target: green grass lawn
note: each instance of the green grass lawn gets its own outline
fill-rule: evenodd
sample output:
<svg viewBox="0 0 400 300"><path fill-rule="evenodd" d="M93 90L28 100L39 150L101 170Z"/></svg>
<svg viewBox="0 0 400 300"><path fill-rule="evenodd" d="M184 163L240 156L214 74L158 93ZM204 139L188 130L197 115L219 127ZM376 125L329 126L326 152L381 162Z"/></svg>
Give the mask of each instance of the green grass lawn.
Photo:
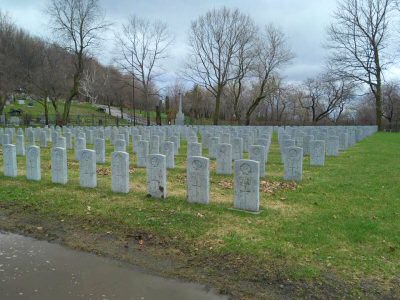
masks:
<svg viewBox="0 0 400 300"><path fill-rule="evenodd" d="M68 153L69 183L65 186L51 184L49 149L42 149L42 179L41 183L29 182L24 177L25 158L18 157L19 175L17 179L6 178L0 174L0 210L15 214L33 214L41 220L64 220L80 226L93 233L111 232L122 239L129 232L147 232L168 243L166 254L172 248L206 268L208 276L213 277L225 271L226 280L245 280L263 285L264 275L269 279L273 275L285 281L318 281L330 274L354 287L352 296L362 296L361 286L363 281L373 282L377 287L390 293L400 293L399 288L393 280L400 277L400 134L378 133L362 141L338 157L327 157L325 167L310 167L308 158L304 160L303 181L294 190L293 185L287 185L272 191L270 187L279 186L283 176L277 140L274 136L266 168L267 176L262 181L262 189L260 202L262 211L258 216L229 209L233 206L232 176L215 175L215 161L211 161L211 202L208 206L188 204L185 199L186 159L186 145L184 141L176 160L176 169L167 171L167 200L158 200L146 198L146 170L135 167L136 157L131 154L131 192L126 195L111 193L110 166L111 146L107 146L107 164L99 166L98 188L92 190L79 187L79 164L73 160L73 151ZM262 291L241 290L236 286L237 295L262 298ZM211 263L219 257L217 266ZM229 257L237 258L234 265ZM235 274L229 272L230 268L236 270ZM0 170L4 162L0 161Z"/></svg>
<svg viewBox="0 0 400 300"><path fill-rule="evenodd" d="M89 103L79 102L74 101L71 106L70 111L70 121L73 125L77 123L77 118L79 115L79 121L82 126L87 125L98 125L98 120L102 120L104 126L104 119L107 119L107 125L116 126L116 117L110 116L109 117L107 109L105 113L97 111L97 107ZM33 118L40 117L44 116L44 109L42 105L37 102L32 102L35 104L31 107L28 106L28 101L24 101L27 104L21 105L17 103L8 105L4 108L4 112L9 113L13 109L21 109L23 112L23 116L27 114L31 115ZM56 114L54 108L51 103L48 103L48 110L50 119L50 123L55 121L51 118L55 119ZM60 115L62 115L64 108L64 102L59 101L58 106L58 110ZM119 125L127 125L129 121L123 120L119 120Z"/></svg>
<svg viewBox="0 0 400 300"><path fill-rule="evenodd" d="M71 106L70 113L72 115L90 115L101 116L105 114L101 112L98 112L96 107L89 103L78 102L74 102ZM8 105L4 108L5 112L9 112L12 109L22 109L24 113L27 113L33 115L40 115L44 114L44 110L43 106L39 103L34 101L33 104L35 104L31 107L28 106L28 102L27 100L23 106L17 103ZM55 109L49 101L48 106L49 115L55 115ZM58 106L58 110L61 115L64 108L64 102L59 101Z"/></svg>

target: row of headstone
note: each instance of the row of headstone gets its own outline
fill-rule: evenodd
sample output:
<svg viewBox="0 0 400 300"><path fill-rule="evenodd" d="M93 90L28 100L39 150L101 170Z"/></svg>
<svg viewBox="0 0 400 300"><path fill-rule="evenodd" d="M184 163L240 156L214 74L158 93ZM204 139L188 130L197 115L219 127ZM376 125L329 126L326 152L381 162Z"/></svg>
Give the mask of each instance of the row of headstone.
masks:
<svg viewBox="0 0 400 300"><path fill-rule="evenodd" d="M251 160L235 160L235 166L234 189L234 207L238 209L253 211L259 211L259 162ZM210 199L209 159L201 156L190 156L187 162L187 200L191 203L209 204ZM150 197L164 199L167 195L167 170L166 156L161 154L149 154L147 160L147 192ZM122 151L116 151L112 153L111 172L111 191L121 193L128 193L130 189L129 176L129 154ZM79 171L80 186L87 188L97 188L96 155L95 150L84 149L80 152ZM51 151L51 174L52 182L64 185L68 183L67 157L65 148L59 147L54 147ZM29 146L27 151L26 160L26 176L28 180L41 181L40 152L39 146ZM4 175L10 177L17 177L16 145L8 144L3 147Z"/></svg>
<svg viewBox="0 0 400 300"><path fill-rule="evenodd" d="M200 133L204 145L209 151L209 158L217 158L217 174L232 174L232 164L230 158L234 161L243 157L243 152L246 148L249 153L249 158L260 162L260 176L265 176L265 168L272 132L271 127L260 128L226 127L220 128L211 126L194 128L182 126L177 127L151 128L144 127L130 128L103 127L49 128L26 128L25 132L28 138L29 145L33 145L39 135L41 147L47 147L47 142L52 141L53 148L58 147L72 149L72 140L75 136L75 159L79 161L81 151L86 148L88 143L94 143L97 163L105 163L105 138L109 138L115 147L115 151L126 151L126 147L132 135L133 150L137 155L137 167L146 167L148 154L163 154L167 156L167 168L174 168L174 155L176 155L180 145L180 135L188 140L187 157L202 155L202 144L197 143L197 133ZM282 162L285 163L285 150L293 146L297 146L303 149L303 155L310 155L310 164L315 167L324 165L325 155L337 156L340 149L346 149L356 141L375 132L377 127L370 126L368 127L297 127L277 128L282 158ZM11 143L15 132L15 128L0 129L0 140L5 144ZM19 127L16 138L17 155L25 155L23 132ZM265 149L265 159L261 154L263 145ZM169 140L173 142L163 142L160 148L160 140ZM295 170L292 163L287 170ZM174 148L173 155L170 143L173 143ZM243 146L243 140L247 140L246 147ZM320 140L314 140L314 136L320 138ZM294 156L292 149L291 163ZM143 139L142 136L150 140L150 142ZM300 176L291 176L296 179ZM291 178L289 175L283 178ZM60 136L64 133L66 137Z"/></svg>
<svg viewBox="0 0 400 300"><path fill-rule="evenodd" d="M310 166L325 166L325 156L338 156L340 152L346 150L365 137L370 135L376 132L376 126L368 126L366 127L291 127L278 129L278 137L281 153L281 161L284 165L285 174L283 179L301 181L302 167L304 156L310 156Z"/></svg>

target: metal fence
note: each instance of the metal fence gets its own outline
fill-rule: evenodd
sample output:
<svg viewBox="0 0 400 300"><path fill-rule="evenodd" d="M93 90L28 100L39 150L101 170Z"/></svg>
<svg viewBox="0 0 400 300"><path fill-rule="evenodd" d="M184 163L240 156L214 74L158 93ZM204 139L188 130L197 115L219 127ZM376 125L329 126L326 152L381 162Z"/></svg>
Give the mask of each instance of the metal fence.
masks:
<svg viewBox="0 0 400 300"><path fill-rule="evenodd" d="M90 114L71 115L69 116L67 124L77 126L113 126L126 125L131 121L112 116L105 113L100 115ZM25 113L19 115L14 113L4 113L0 118L0 125L5 125L36 126L41 126L46 125L46 119L44 115L27 114ZM48 116L48 125L64 125L61 116L52 114Z"/></svg>

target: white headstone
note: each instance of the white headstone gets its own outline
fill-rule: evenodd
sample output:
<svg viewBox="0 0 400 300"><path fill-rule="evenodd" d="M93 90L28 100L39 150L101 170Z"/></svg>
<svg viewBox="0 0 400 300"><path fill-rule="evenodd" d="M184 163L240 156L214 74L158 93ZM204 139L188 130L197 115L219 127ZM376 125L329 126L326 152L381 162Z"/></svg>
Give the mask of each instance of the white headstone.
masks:
<svg viewBox="0 0 400 300"><path fill-rule="evenodd" d="M190 156L187 161L187 200L191 203L195 203L208 204L209 202L210 179L209 178L209 159L204 157L198 156Z"/></svg>
<svg viewBox="0 0 400 300"><path fill-rule="evenodd" d="M247 211L258 212L259 210L259 162L251 160L241 159L243 160L236 160L234 163L234 208Z"/></svg>
<svg viewBox="0 0 400 300"><path fill-rule="evenodd" d="M25 154L25 140L23 135L17 135L16 138L16 154L19 156L24 156Z"/></svg>
<svg viewBox="0 0 400 300"><path fill-rule="evenodd" d="M202 144L200 143L192 142L187 145L187 156L188 158L194 156L202 156Z"/></svg>
<svg viewBox="0 0 400 300"><path fill-rule="evenodd" d="M97 185L96 161L96 152L93 150L86 149L81 151L81 155L79 163L80 181L80 187L95 188Z"/></svg>
<svg viewBox="0 0 400 300"><path fill-rule="evenodd" d="M137 167L147 167L147 159L149 152L149 145L148 141L144 140L140 140L138 143L137 160Z"/></svg>
<svg viewBox="0 0 400 300"><path fill-rule="evenodd" d="M225 144L223 143L218 145L216 174L223 174L228 175L232 174L232 146L229 144Z"/></svg>
<svg viewBox="0 0 400 300"><path fill-rule="evenodd" d="M37 146L29 146L26 153L26 176L28 180L40 181L41 180L41 176L40 155L40 148Z"/></svg>
<svg viewBox="0 0 400 300"><path fill-rule="evenodd" d="M243 158L243 139L241 138L233 138L232 141L232 158L235 162L235 160L239 160Z"/></svg>
<svg viewBox="0 0 400 300"><path fill-rule="evenodd" d="M95 142L94 146L96 154L96 162L100 164L104 164L105 162L105 140L101 138L97 138L96 140L95 138Z"/></svg>
<svg viewBox="0 0 400 300"><path fill-rule="evenodd" d="M299 147L294 147L294 146L286 149L286 156L284 164L284 179L287 180L301 181L302 179L302 175L303 153L303 149Z"/></svg>
<svg viewBox="0 0 400 300"><path fill-rule="evenodd" d="M315 140L310 143L310 165L313 166L324 166L325 158L325 141L321 140Z"/></svg>
<svg viewBox="0 0 400 300"><path fill-rule="evenodd" d="M16 150L16 146L11 144L5 144L3 147L3 154L4 172L4 176L9 177L17 177L17 167Z"/></svg>
<svg viewBox="0 0 400 300"><path fill-rule="evenodd" d="M52 182L55 183L66 184L68 181L67 159L67 154L65 148L56 147L51 150L51 162L52 178Z"/></svg>
<svg viewBox="0 0 400 300"><path fill-rule="evenodd" d="M259 175L260 177L264 177L266 172L265 173L266 158L266 154L265 156L266 151L265 147L261 145L251 145L249 148L249 159L255 161L259 162Z"/></svg>
<svg viewBox="0 0 400 300"><path fill-rule="evenodd" d="M330 136L328 137L327 146L327 156L338 156L339 154L339 137L337 136Z"/></svg>
<svg viewBox="0 0 400 300"><path fill-rule="evenodd" d="M168 169L172 169L175 168L175 164L174 157L175 159L174 152L174 143L172 142L166 141L168 142L163 142L162 147L162 154L166 156L166 166Z"/></svg>
<svg viewBox="0 0 400 300"><path fill-rule="evenodd" d="M150 154L159 154L160 152L160 147L159 136L155 135L152 135L150 139Z"/></svg>
<svg viewBox="0 0 400 300"><path fill-rule="evenodd" d="M80 159L80 152L85 149L86 149L86 138L78 137L77 139L76 137L75 148L75 158L78 162Z"/></svg>
<svg viewBox="0 0 400 300"><path fill-rule="evenodd" d="M167 194L166 177L166 156L159 154L149 154L147 161L147 192L151 197L165 199Z"/></svg>
<svg viewBox="0 0 400 300"><path fill-rule="evenodd" d="M115 142L115 152L126 152L126 143L124 139L117 139Z"/></svg>
<svg viewBox="0 0 400 300"><path fill-rule="evenodd" d="M125 152L113 152L112 155L111 167L112 175L112 188L111 188L113 192L124 193L128 193L130 188L129 181L129 154Z"/></svg>

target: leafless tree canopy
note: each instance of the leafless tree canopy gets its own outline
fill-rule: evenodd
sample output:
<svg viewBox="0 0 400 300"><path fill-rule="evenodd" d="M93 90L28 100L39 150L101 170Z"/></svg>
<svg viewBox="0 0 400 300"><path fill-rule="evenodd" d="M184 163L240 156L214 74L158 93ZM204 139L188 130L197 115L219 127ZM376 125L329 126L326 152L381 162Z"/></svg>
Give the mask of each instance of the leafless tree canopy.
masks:
<svg viewBox="0 0 400 300"><path fill-rule="evenodd" d="M238 9L233 10L223 7L224 8L211 10L191 23L189 35L190 56L186 68L186 77L205 88L214 95L215 99L214 124L218 124L219 112L221 97L227 84L231 81L238 77L239 72L235 71L234 60L240 55L240 51L246 51L246 46L244 45L250 41L250 35L254 34L255 29L254 24L250 17L242 13Z"/></svg>
<svg viewBox="0 0 400 300"><path fill-rule="evenodd" d="M376 118L379 129L381 129L382 106L382 90L383 72L390 62L385 51L388 45L389 33L389 27L393 5L393 0L341 0L334 15L335 23L330 26L328 30L328 35L329 39L328 46L331 49L330 64L331 69L340 77L349 78L367 84L375 98L376 106Z"/></svg>
<svg viewBox="0 0 400 300"><path fill-rule="evenodd" d="M304 96L299 98L301 106L309 111L312 123L316 123L322 119L326 118L336 110L337 114L336 113L335 122L343 112L344 106L348 102L353 98L354 86L351 82L343 78L337 79L327 74L318 74L316 78L311 78L305 81L304 86Z"/></svg>
<svg viewBox="0 0 400 300"><path fill-rule="evenodd" d="M69 96L65 101L63 117L63 122L67 122L72 99L78 94L80 81L84 68L84 62L89 50L98 44L100 37L100 33L104 31L110 25L105 22L105 18L97 0L50 0L47 11L50 17L51 26L60 43L69 51L74 54L75 60L74 59L75 72L73 78L73 85L71 88Z"/></svg>
<svg viewBox="0 0 400 300"><path fill-rule="evenodd" d="M154 22L135 16L131 16L127 23L123 25L122 33L116 35L117 62L121 69L126 73L131 75L133 79L139 81L144 95L148 122L150 125L149 100L151 84L156 77L160 75L162 71L161 64L162 60L167 57L167 51L172 42L172 38L165 23L161 22Z"/></svg>

